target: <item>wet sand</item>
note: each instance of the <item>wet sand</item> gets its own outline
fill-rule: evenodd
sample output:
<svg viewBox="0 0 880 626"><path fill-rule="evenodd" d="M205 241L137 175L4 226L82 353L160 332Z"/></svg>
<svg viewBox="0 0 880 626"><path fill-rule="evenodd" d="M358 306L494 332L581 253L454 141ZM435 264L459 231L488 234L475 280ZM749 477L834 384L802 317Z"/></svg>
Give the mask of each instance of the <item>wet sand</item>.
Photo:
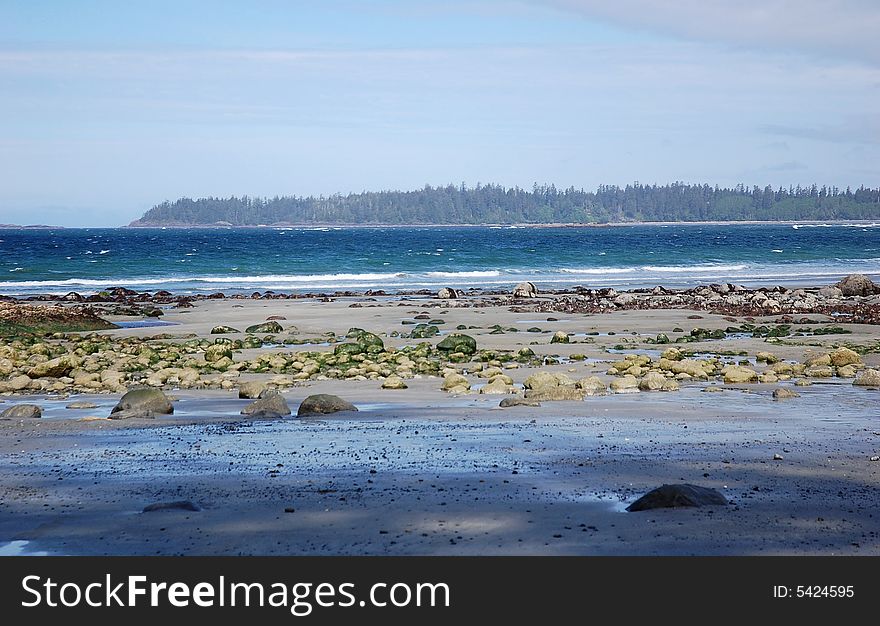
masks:
<svg viewBox="0 0 880 626"><path fill-rule="evenodd" d="M177 398L174 416L152 420L76 421L85 416L106 417L119 394L83 395L100 406L92 410L63 409L74 397L28 396L45 409L43 419L0 421L0 542L27 541L23 550L69 554L880 554L880 462L869 460L880 452L880 393L836 378L797 388L800 398L774 402L770 390L792 383L727 385L717 382L684 382L680 391L589 397L579 402L546 402L540 407L498 408L499 395L451 395L439 390L443 379L426 376L407 379L408 390L381 390L377 380L312 380L283 392L292 408L311 393L333 393L353 402L361 411L315 419L249 420L237 415L246 402L230 390L166 390ZM574 378L604 373L621 355L613 346L646 355L663 347L644 344L644 339L677 327L725 328L732 323L722 316L683 310L624 311L601 315L549 315L511 312L508 307L457 301L342 298L335 301L201 301L191 310L169 310L163 318L176 326L108 330L107 335L150 336L159 333L206 335L215 324L245 327L279 314L304 337L317 337L330 330L343 335L352 325L383 334L386 345L401 346L417 342L387 335L412 329L400 323L424 312L448 320L443 330L466 324L482 349L528 348L560 362L538 369L563 372ZM874 326L850 325L850 335L790 338L777 345L746 336L684 345L688 350L770 352L791 360L846 342L868 345L880 338ZM681 481L716 488L732 502L727 506L625 513L623 508L652 487ZM141 512L146 504L189 499L202 510ZM539 368L504 369L518 384ZM570 344L548 343L557 329L575 333ZM333 350L332 346L290 346L276 350ZM522 330L490 335L493 323ZM864 363L877 368L880 354L868 353ZM22 398L4 395L0 409ZM725 388L716 394L701 391L708 386ZM584 361L568 361L571 354L585 354ZM240 358L271 349L245 351Z"/></svg>

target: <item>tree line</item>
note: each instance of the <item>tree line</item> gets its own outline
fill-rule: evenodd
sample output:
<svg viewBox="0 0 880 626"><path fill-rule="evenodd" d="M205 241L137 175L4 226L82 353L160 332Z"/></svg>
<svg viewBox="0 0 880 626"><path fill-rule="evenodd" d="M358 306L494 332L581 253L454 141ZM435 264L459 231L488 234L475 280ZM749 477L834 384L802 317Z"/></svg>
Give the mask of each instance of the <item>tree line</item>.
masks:
<svg viewBox="0 0 880 626"><path fill-rule="evenodd" d="M366 192L325 196L227 197L183 198L155 205L131 226L216 225L248 226L290 224L563 224L659 221L842 220L880 220L880 188L841 189L823 186L776 188L738 185L732 188L678 182L661 186L636 183L624 186L602 185L594 193L574 188L558 189L553 185L534 185L531 190L490 184L468 187L464 185L428 186L418 190Z"/></svg>

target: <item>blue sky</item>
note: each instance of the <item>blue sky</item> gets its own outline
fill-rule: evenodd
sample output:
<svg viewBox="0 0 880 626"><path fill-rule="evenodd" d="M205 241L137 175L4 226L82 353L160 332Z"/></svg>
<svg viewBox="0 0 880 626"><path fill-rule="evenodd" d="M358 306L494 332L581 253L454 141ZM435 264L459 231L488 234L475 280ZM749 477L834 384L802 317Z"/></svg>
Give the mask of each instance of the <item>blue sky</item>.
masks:
<svg viewBox="0 0 880 626"><path fill-rule="evenodd" d="M0 222L119 226L158 202L183 196L322 194L464 182L530 186L535 182L591 188L603 183L692 181L714 183L880 185L880 4L867 0L618 1L564 0L246 2L181 0L135 3L1 0L0 13Z"/></svg>

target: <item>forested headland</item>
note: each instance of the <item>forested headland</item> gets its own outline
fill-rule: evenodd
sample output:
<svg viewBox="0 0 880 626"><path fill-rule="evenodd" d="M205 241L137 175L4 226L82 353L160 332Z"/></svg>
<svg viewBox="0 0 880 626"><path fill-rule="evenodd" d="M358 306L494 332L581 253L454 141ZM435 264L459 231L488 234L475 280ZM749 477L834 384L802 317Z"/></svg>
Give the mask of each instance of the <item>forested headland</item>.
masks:
<svg viewBox="0 0 880 626"><path fill-rule="evenodd" d="M623 187L602 185L595 191L535 184L531 190L494 185L425 187L415 191L382 191L320 196L232 197L182 198L157 204L130 226L242 226L308 224L367 225L374 224L594 224L628 222L762 221L815 220L880 220L880 188L861 187L857 189L820 186L782 188L737 186L732 188L696 184L674 183L661 186L634 184Z"/></svg>

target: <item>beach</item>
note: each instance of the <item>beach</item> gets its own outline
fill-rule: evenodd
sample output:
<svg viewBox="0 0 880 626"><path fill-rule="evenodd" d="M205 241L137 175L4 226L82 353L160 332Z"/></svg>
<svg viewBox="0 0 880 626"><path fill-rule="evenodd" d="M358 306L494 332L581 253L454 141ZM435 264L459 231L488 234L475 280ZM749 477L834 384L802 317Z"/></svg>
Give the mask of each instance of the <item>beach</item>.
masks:
<svg viewBox="0 0 880 626"><path fill-rule="evenodd" d="M880 363L877 295L846 296L813 288L747 290L718 285L683 291L542 291L514 297L508 293L399 294L185 298L149 295L137 305L161 307L161 327L144 315L116 315L120 302L91 305L101 318L129 326L21 343L6 338L0 411L23 402L40 406L42 418L0 418L0 543L7 552L92 555L151 554L561 554L629 555L638 554L879 554L876 512L880 503L880 392L867 380ZM716 489L729 504L629 512L625 508L656 486L682 483ZM159 389L173 400L174 413L106 420L126 390L140 386ZM253 380L282 395L293 415L240 415L254 398L238 398L242 384ZM297 418L301 401L314 394L332 394L354 404L359 410ZM244 329L269 322L281 325L268 333ZM9 389L11 379L29 377L21 389ZM473 353L457 336L475 340ZM521 401L501 408L503 398ZM91 408L67 409L75 401Z"/></svg>

